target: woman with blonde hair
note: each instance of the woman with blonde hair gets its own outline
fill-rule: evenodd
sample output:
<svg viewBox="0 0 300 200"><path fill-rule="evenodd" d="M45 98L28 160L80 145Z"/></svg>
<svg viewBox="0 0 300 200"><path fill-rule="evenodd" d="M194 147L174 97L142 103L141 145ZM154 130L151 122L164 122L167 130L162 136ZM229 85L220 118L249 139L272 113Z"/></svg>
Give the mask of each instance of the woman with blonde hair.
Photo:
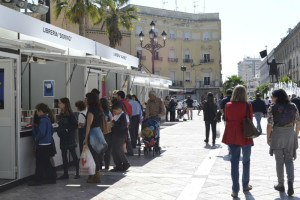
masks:
<svg viewBox="0 0 300 200"><path fill-rule="evenodd" d="M231 155L231 176L233 185L232 186L232 192L231 196L237 199L240 188L239 181L239 163L241 150L243 155L243 176L242 181L243 191L248 191L252 189L252 185L249 185L250 169L250 164L251 148L254 144L252 139L245 138L243 133L244 129L243 124L243 120L246 116L247 107L249 107L250 117L253 118L253 114L252 105L247 103L247 95L245 87L241 85L237 85L234 90L230 101L225 106L225 118L226 124L225 131L223 137L222 142L228 145L230 149Z"/></svg>

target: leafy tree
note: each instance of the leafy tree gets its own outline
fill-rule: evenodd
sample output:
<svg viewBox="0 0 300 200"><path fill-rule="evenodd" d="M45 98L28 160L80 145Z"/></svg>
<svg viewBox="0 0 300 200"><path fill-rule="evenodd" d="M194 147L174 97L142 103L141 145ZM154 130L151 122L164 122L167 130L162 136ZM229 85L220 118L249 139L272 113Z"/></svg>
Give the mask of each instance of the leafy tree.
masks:
<svg viewBox="0 0 300 200"><path fill-rule="evenodd" d="M118 45L121 45L122 37L121 28L124 28L128 30L132 30L134 26L132 20L137 20L139 19L137 15L133 12L137 12L137 8L133 6L129 6L123 7L130 1L128 0L97 0L96 3L100 5L98 11L100 16L100 20L97 22L101 24L101 30L105 29L105 31L109 39L109 46L114 48Z"/></svg>
<svg viewBox="0 0 300 200"><path fill-rule="evenodd" d="M233 75L229 77L226 78L228 79L224 82L223 87L225 93L227 89L230 89L238 85L244 85L245 87L246 83L246 82L242 80L242 77L235 75Z"/></svg>
<svg viewBox="0 0 300 200"><path fill-rule="evenodd" d="M64 17L66 17L71 23L78 24L79 26L79 35L84 36L85 36L86 21L86 17L90 18L92 23L99 21L100 17L97 6L95 4L94 0L53 0L56 1L55 10L55 15L57 19L60 15L61 15L63 10Z"/></svg>
<svg viewBox="0 0 300 200"><path fill-rule="evenodd" d="M255 93L256 95L256 93L260 93L262 95L267 94L270 88L269 87L269 82L270 84L269 80L268 82L261 85L256 88Z"/></svg>
<svg viewBox="0 0 300 200"><path fill-rule="evenodd" d="M280 82L286 82L284 83L293 82L297 82L293 79L291 79L286 75L282 77L279 81Z"/></svg>

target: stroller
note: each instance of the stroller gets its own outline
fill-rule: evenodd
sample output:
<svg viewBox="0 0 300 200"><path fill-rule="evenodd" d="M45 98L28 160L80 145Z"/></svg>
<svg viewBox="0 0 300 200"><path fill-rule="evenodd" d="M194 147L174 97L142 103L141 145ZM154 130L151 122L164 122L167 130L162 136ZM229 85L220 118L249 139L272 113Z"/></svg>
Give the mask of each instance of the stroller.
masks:
<svg viewBox="0 0 300 200"><path fill-rule="evenodd" d="M187 107L185 107L181 110L179 110L177 111L178 117L178 119L182 119L182 117L185 122L186 120L184 117L185 114L187 114Z"/></svg>
<svg viewBox="0 0 300 200"><path fill-rule="evenodd" d="M141 134L143 144L144 142L143 152L144 150L144 155L149 154L149 153L152 149L153 153L153 157L155 154L159 154L160 156L160 152L161 148L159 146L159 125L160 125L158 120L154 118L149 118L151 119L145 120L142 124L142 132ZM141 146L139 146L138 150L138 154L140 157L141 153Z"/></svg>

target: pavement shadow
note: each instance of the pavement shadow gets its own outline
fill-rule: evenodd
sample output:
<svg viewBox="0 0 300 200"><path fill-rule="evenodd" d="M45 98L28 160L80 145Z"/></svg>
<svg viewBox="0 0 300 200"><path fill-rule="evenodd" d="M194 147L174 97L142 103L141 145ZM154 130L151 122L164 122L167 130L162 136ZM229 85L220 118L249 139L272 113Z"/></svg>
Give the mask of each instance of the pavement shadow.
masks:
<svg viewBox="0 0 300 200"><path fill-rule="evenodd" d="M256 199L252 196L251 192L247 191L248 192L244 192L246 200L254 200Z"/></svg>
<svg viewBox="0 0 300 200"><path fill-rule="evenodd" d="M224 161L230 161L230 155L228 154L224 156L216 156L219 158L223 158Z"/></svg>
<svg viewBox="0 0 300 200"><path fill-rule="evenodd" d="M230 161L230 156L231 155L227 154L223 156L216 156L219 158L223 158L224 161ZM239 161L242 161L242 157L240 157Z"/></svg>
<svg viewBox="0 0 300 200"><path fill-rule="evenodd" d="M215 146L209 145L211 144L207 144L203 147L206 149L215 149L222 148L222 145L220 144L216 144Z"/></svg>
<svg viewBox="0 0 300 200"><path fill-rule="evenodd" d="M300 200L300 198L298 197L293 196L289 196L284 192L279 192L280 197L273 200Z"/></svg>

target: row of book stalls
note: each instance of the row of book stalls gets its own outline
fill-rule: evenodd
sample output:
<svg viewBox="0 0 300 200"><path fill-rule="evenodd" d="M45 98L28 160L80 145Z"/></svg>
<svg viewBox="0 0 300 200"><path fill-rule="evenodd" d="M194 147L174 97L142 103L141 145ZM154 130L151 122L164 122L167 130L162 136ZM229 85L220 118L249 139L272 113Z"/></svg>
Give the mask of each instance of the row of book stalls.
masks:
<svg viewBox="0 0 300 200"><path fill-rule="evenodd" d="M123 90L127 93L135 93L142 102L148 101L148 91L155 90L159 98L167 95L171 81L167 78L145 73L137 70L139 63L138 58L83 37L46 23L6 7L0 5L0 130L0 191L19 183L34 174L35 168L35 157L33 149L34 145L32 137L31 126L35 105L42 102L48 104L55 115L59 114L56 101L63 97L68 97L75 112L75 102L84 99L85 94L95 88L100 89L102 98L111 96L113 90ZM54 132L54 138L56 145L57 153L54 159L56 166L60 166L62 162L58 136Z"/></svg>

